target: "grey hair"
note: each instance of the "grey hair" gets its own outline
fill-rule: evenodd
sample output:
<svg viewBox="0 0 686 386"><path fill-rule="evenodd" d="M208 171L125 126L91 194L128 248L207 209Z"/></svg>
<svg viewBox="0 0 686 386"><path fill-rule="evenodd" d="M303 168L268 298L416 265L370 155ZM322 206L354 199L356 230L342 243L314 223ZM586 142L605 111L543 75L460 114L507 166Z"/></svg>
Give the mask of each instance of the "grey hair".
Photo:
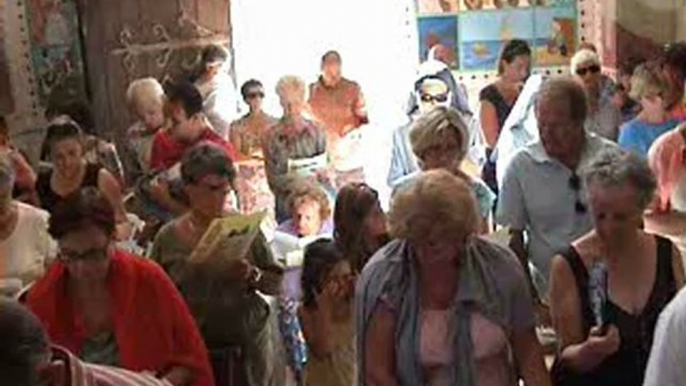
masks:
<svg viewBox="0 0 686 386"><path fill-rule="evenodd" d="M184 156L181 162L181 175L184 185L192 184L196 183L205 176L213 174L228 178L232 187L235 183L236 171L232 161L223 148L211 142L202 142L188 151Z"/></svg>
<svg viewBox="0 0 686 386"><path fill-rule="evenodd" d="M536 96L536 110L544 101L548 102L553 101L557 103L564 102L567 106L571 120L579 124L584 123L588 115L589 110L587 96L585 89L577 80L570 76L555 76L545 81L542 85Z"/></svg>
<svg viewBox="0 0 686 386"><path fill-rule="evenodd" d="M149 77L135 80L129 84L126 94L127 103L132 107L137 107L144 103L155 103L161 106L164 104L165 94L163 87L155 78Z"/></svg>
<svg viewBox="0 0 686 386"><path fill-rule="evenodd" d="M426 151L435 146L444 144L447 135L451 135L457 137L459 145L458 153L456 155L455 161L459 163L466 157L470 141L469 130L464 120L458 111L452 107L437 106L422 115L413 123L410 135L410 140L413 152L420 158Z"/></svg>
<svg viewBox="0 0 686 386"><path fill-rule="evenodd" d="M304 102L307 100L308 94L308 90L304 80L297 76L291 75L287 75L279 79L276 86L276 92L281 100L291 100L295 99Z"/></svg>
<svg viewBox="0 0 686 386"><path fill-rule="evenodd" d="M0 373L2 377L3 384L34 386L39 382L36 366L49 359L49 342L44 329L37 317L19 303L6 298L0 297Z"/></svg>
<svg viewBox="0 0 686 386"><path fill-rule="evenodd" d="M656 179L646 160L631 152L614 147L602 150L583 171L584 178L587 186L596 185L603 187L620 187L630 185L636 190L638 197L638 205L641 210L645 210L653 200L657 186Z"/></svg>

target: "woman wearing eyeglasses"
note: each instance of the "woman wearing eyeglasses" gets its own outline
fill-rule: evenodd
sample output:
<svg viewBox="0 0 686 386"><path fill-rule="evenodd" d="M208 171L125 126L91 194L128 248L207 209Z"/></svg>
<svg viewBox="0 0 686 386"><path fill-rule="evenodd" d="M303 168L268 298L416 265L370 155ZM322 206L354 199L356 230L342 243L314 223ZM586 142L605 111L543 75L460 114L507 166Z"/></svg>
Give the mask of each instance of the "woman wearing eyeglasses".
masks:
<svg viewBox="0 0 686 386"><path fill-rule="evenodd" d="M653 199L656 187L656 181L646 161L634 154L616 148L603 150L584 171L584 182L588 188L590 208L595 228L588 234L573 242L565 252L553 258L551 269L551 311L559 345L558 359L553 371L553 378L561 385L642 385L657 320L661 312L683 285L684 274L679 251L667 239L647 233L642 229L643 213Z"/></svg>
<svg viewBox="0 0 686 386"><path fill-rule="evenodd" d="M280 292L283 269L274 259L261 232L256 234L241 256L230 254L223 248L216 248L215 256L211 256L212 264L193 263L189 260L213 221L220 218L229 219L238 215L225 210L226 197L231 192L236 172L230 159L222 148L210 143L201 143L187 152L181 162L181 176L189 205L190 211L164 226L157 235L152 247L151 258L162 266L180 290L193 314L209 350L217 384L223 386L232 384L229 378L233 373L238 373L241 379L238 384L248 386L269 385L275 369L274 354L271 349L272 332L270 328L272 315L269 305L261 294L274 296Z"/></svg>
<svg viewBox="0 0 686 386"><path fill-rule="evenodd" d="M589 110L585 125L586 129L605 138L616 142L619 134L619 127L621 123L621 115L617 107L613 104L611 96L602 92L603 87L600 58L597 53L589 49L581 49L571 58L571 71L581 83L586 91L588 100Z"/></svg>
<svg viewBox="0 0 686 386"><path fill-rule="evenodd" d="M239 176L237 189L240 200L240 209L242 213L251 213L264 208L272 208L274 199L267 183L262 145L268 130L277 123L277 119L267 114L262 108L265 95L262 82L252 79L245 82L240 89L244 101L249 107L249 112L245 115L231 124L230 131L230 140L234 147L239 153L239 159L236 165Z"/></svg>
<svg viewBox="0 0 686 386"><path fill-rule="evenodd" d="M487 150L486 150L488 158L496 145L501 131L522 89L524 83L530 74L531 60L531 49L525 41L515 39L510 41L504 46L498 61L498 77L496 81L481 90L479 97L481 105L480 114L481 127ZM497 193L497 183L495 174L496 166L489 158L484 166L482 177L491 189Z"/></svg>
<svg viewBox="0 0 686 386"><path fill-rule="evenodd" d="M58 262L52 265L46 276L35 284L28 295L27 304L44 324L52 341L74 353L85 362L123 368L134 371L151 373L175 386L187 385L210 386L214 384L206 350L199 332L182 298L163 270L153 263L114 248L115 220L114 210L108 200L96 188L85 188L63 200L54 210L49 221L49 232L57 240L59 247Z"/></svg>

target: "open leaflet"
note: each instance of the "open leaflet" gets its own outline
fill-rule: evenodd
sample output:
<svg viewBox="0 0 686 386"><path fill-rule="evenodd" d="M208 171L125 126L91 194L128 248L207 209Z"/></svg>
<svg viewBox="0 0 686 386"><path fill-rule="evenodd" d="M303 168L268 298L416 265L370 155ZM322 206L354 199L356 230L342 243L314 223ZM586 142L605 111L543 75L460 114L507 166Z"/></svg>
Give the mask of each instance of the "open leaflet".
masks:
<svg viewBox="0 0 686 386"><path fill-rule="evenodd" d="M205 233L189 258L189 262L196 264L215 264L225 263L229 261L246 258L255 239L261 230L260 225L267 214L263 212L250 215L233 215L223 218L215 219Z"/></svg>

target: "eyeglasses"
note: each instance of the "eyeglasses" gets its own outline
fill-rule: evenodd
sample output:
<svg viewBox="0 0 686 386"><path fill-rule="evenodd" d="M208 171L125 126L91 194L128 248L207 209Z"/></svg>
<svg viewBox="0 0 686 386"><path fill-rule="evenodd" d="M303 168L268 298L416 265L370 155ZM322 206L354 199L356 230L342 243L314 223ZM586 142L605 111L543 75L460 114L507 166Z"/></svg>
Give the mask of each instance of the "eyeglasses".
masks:
<svg viewBox="0 0 686 386"><path fill-rule="evenodd" d="M266 96L265 95L263 92L259 91L257 92L251 92L246 95L246 99L249 100L255 99L258 98L262 99Z"/></svg>
<svg viewBox="0 0 686 386"><path fill-rule="evenodd" d="M587 208L585 204L581 200L580 196L581 184L581 180L579 176L575 173L569 178L569 185L572 190L576 193L577 197L574 205L575 207L575 212L578 214L587 214Z"/></svg>
<svg viewBox="0 0 686 386"><path fill-rule="evenodd" d="M68 251L70 250L60 249L58 256L59 261L64 263L83 262L98 262L106 260L108 256L108 247L97 247L82 252Z"/></svg>
<svg viewBox="0 0 686 386"><path fill-rule="evenodd" d="M429 94L422 94L420 97L422 102L427 103L435 102L438 103L445 103L448 99L449 95L448 93L444 93L442 94L433 95Z"/></svg>
<svg viewBox="0 0 686 386"><path fill-rule="evenodd" d="M584 76L588 73L595 74L599 73L601 71L601 67L598 65L594 65L584 68L580 68L576 70L576 74L580 76Z"/></svg>

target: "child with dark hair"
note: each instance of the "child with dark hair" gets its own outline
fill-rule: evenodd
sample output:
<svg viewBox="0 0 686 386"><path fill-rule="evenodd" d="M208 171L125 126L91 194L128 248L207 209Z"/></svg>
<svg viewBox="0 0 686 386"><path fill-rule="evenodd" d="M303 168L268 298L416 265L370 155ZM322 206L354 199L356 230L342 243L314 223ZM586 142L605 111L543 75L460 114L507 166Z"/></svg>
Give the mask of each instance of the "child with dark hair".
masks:
<svg viewBox="0 0 686 386"><path fill-rule="evenodd" d="M305 384L310 385L345 386L353 384L356 377L356 358L354 349L353 308L355 277L349 262L332 240L318 240L307 247L305 251L302 279L303 300L299 315L308 349L308 361L305 367Z"/></svg>

